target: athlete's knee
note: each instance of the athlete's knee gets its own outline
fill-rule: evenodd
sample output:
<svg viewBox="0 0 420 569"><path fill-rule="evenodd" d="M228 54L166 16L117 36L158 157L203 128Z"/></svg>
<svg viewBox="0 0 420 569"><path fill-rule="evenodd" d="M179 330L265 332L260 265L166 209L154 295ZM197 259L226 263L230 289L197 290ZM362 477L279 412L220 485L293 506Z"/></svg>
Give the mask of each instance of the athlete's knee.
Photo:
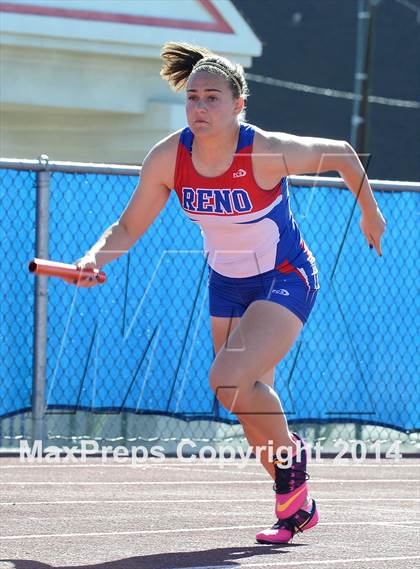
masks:
<svg viewBox="0 0 420 569"><path fill-rule="evenodd" d="M211 389L212 389L218 401L225 407L230 408L230 402L234 399L237 388L232 380L232 378L227 369L216 362L214 362L210 370L209 380Z"/></svg>
<svg viewBox="0 0 420 569"><path fill-rule="evenodd" d="M209 379L210 383L210 386L219 402L227 409L232 412L235 412L246 394L247 384L246 378L226 367L216 362L211 367Z"/></svg>
<svg viewBox="0 0 420 569"><path fill-rule="evenodd" d="M237 393L238 387L232 380L232 378L222 366L215 364L211 367L209 378L210 386L219 402L226 408L231 408L231 403L235 398L235 394Z"/></svg>

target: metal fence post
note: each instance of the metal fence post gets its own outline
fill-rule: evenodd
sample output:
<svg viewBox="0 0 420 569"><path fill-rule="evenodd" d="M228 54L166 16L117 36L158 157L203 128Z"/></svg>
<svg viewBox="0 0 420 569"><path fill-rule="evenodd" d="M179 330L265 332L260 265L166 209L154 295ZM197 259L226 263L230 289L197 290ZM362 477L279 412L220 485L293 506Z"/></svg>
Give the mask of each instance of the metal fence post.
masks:
<svg viewBox="0 0 420 569"><path fill-rule="evenodd" d="M32 391L32 441L44 441L44 422L46 379L47 330L48 284L48 276L38 276L35 280L34 340L34 357ZM42 154L39 159L39 164L44 167L37 172L36 177L36 238L35 249L37 258L48 259L48 245L49 233L48 228L49 220L50 174L48 170L48 156Z"/></svg>

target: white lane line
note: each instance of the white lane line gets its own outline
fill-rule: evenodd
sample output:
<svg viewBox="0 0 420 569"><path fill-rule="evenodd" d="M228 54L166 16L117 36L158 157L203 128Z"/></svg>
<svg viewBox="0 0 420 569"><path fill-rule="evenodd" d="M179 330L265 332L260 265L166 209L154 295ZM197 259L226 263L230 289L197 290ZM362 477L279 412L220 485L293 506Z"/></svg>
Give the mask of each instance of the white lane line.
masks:
<svg viewBox="0 0 420 569"><path fill-rule="evenodd" d="M129 462L121 464L102 463L85 464L87 463L77 464L70 463L62 464L29 463L10 465L2 465L0 470L24 468L69 468L73 469L78 468L119 468L150 469L161 468L161 464L151 463L146 462L142 463L133 464ZM369 464L365 462L344 461L340 461L332 459L325 459L325 462L312 461L308 460L308 465L315 468L321 467L325 467L329 468L334 467L352 467L361 469L366 468L419 468L420 464L420 460L408 459L402 459L391 464L384 464L383 461L379 461L374 464ZM181 463L174 465L166 465L165 468L189 469L193 466L195 470L202 465L198 460L197 462ZM239 462L238 464L228 462L223 465L223 470L230 466L232 469L243 469ZM252 467L262 469L262 465L258 463L248 462L246 468ZM213 467L212 471L221 468L219 462L214 464L210 463L206 464L206 467ZM410 460L414 461L410 464L405 463Z"/></svg>
<svg viewBox="0 0 420 569"><path fill-rule="evenodd" d="M62 481L63 482L50 481L0 482L0 486L29 486L33 485L40 486L96 486L119 485L163 485L167 486L182 485L201 485L205 484L209 486L215 485L234 484L244 484L248 485L255 484L273 484L272 480L216 480L212 481L206 480L186 480L182 481L117 481L113 482L105 481L76 481L72 482ZM383 479L379 478L373 479L318 479L311 479L312 484L323 484L340 483L344 484L351 483L360 483L364 484L369 483L414 483L418 484L420 479L401 479L397 478L393 479Z"/></svg>
<svg viewBox="0 0 420 569"><path fill-rule="evenodd" d="M235 559L235 564L238 568L255 567L259 568L270 567L292 567L301 566L310 567L314 565L320 566L324 565L353 564L357 562L370 563L389 561L404 561L420 559L420 556L408 556L398 557L370 557L346 559L324 560L289 561L281 562L282 561L270 562L244 563L240 563L238 559ZM181 569L232 569L232 564L227 565L217 565L188 567L178 568Z"/></svg>
<svg viewBox="0 0 420 569"><path fill-rule="evenodd" d="M91 504L136 504L159 503L163 503L167 505L173 504L218 503L272 503L273 499L260 498L244 499L195 499L188 498L184 499L169 499L129 500L74 500L52 501L20 501L0 502L0 506L21 505L63 505L72 504L76 505ZM315 502L324 504L330 502L336 503L337 502L351 503L358 502L378 502L382 503L395 502L420 503L420 498L331 498L327 497L323 498L317 497Z"/></svg>
<svg viewBox="0 0 420 569"><path fill-rule="evenodd" d="M114 536L146 535L155 534L180 533L213 532L219 531L251 529L261 528L261 525L248 525L244 526L232 526L216 527L172 529L125 531L123 532L101 532L79 533L47 534L33 534L5 536L0 536L0 541L5 540L33 539L38 538L61 538L65 537L69 538L76 537L91 537Z"/></svg>
<svg viewBox="0 0 420 569"><path fill-rule="evenodd" d="M186 470L185 466L177 465L136 465L126 463L128 464L111 465L113 464L88 465L64 464L50 465L45 465L41 464L37 465L27 465L28 468L33 469L50 467L57 468L67 468L71 469L80 468L102 467L107 468L136 468L145 471L156 466L160 470ZM194 472L200 472L217 474L223 470L229 474L242 474L252 476L260 475L265 477L267 476L261 465L260 466L261 473L250 472L245 470L247 465L240 466L238 465L231 469L227 468L225 463L218 463L217 468L194 468ZM17 465L15 466L9 466L1 467L0 471L6 468L12 469L22 467L27 467L24 465Z"/></svg>
<svg viewBox="0 0 420 569"><path fill-rule="evenodd" d="M143 530L116 532L100 532L78 533L42 534L31 534L4 536L0 536L0 541L11 540L46 538L47 539L55 538L90 537L113 536L144 535L158 534L179 533L214 532L220 531L252 529L261 528L261 524L257 525L231 526L215 527L193 528L159 529L160 530ZM377 526L395 528L401 525L413 527L416 522L397 522L393 520L388 522L380 521L374 521L340 522L340 527L345 526ZM317 526L330 526L337 529L337 522L319 522Z"/></svg>
<svg viewBox="0 0 420 569"><path fill-rule="evenodd" d="M261 472L247 471L246 469L248 465L238 466L233 466L230 464L220 463L211 468L211 464L206 468L197 468L197 463L194 468L194 472L200 472L205 473L218 474L223 471L225 473L232 475L258 476L265 477L267 476L261 465L258 465ZM129 464L121 465L95 465L95 467L116 468L126 467L135 468L140 468L141 471L154 470L185 471L187 465L152 465L146 466L142 465L142 467ZM87 465L55 465L55 467L67 468L86 467L91 468ZM39 465L37 466L31 466L28 468L41 468L54 465ZM420 468L420 463L416 465L416 469Z"/></svg>
<svg viewBox="0 0 420 569"><path fill-rule="evenodd" d="M212 485L235 484L271 484L274 482L267 480L222 480L210 481L206 480L162 481L88 481L71 481L67 482L49 481L36 481L14 482L0 482L0 486L29 486L33 485L38 486L119 486L139 486L162 485L166 486L193 485Z"/></svg>

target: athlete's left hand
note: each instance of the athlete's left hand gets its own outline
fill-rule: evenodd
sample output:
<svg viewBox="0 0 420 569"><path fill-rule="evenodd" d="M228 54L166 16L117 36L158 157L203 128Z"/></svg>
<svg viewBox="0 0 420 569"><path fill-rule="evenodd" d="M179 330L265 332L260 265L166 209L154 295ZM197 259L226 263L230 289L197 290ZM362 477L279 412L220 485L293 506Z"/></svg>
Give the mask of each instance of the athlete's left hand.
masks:
<svg viewBox="0 0 420 569"><path fill-rule="evenodd" d="M374 247L378 255L382 257L381 239L385 231L386 226L386 222L378 206L376 210L362 211L362 215L360 225L362 231L371 249Z"/></svg>

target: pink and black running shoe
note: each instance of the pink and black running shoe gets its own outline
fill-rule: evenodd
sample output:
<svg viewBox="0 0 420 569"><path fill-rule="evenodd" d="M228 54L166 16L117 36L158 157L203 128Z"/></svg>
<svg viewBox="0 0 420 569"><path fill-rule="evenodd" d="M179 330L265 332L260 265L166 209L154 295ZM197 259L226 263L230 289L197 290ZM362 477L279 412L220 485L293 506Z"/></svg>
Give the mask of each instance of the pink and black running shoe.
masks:
<svg viewBox="0 0 420 569"><path fill-rule="evenodd" d="M287 543L299 532L305 531L313 527L317 524L319 519L317 510L315 500L311 499L310 507L303 509L299 509L294 515L287 519L279 519L276 524L274 524L272 528L264 530L256 535L256 542L263 544L268 544Z"/></svg>
<svg viewBox="0 0 420 569"><path fill-rule="evenodd" d="M306 500L308 495L307 480L310 478L306 471L307 458L306 447L303 440L296 433L292 433L298 445L298 453L293 457L291 467L285 468L287 461L277 458L274 462L276 467L274 488L276 495L275 515L279 520L288 519L302 507Z"/></svg>

